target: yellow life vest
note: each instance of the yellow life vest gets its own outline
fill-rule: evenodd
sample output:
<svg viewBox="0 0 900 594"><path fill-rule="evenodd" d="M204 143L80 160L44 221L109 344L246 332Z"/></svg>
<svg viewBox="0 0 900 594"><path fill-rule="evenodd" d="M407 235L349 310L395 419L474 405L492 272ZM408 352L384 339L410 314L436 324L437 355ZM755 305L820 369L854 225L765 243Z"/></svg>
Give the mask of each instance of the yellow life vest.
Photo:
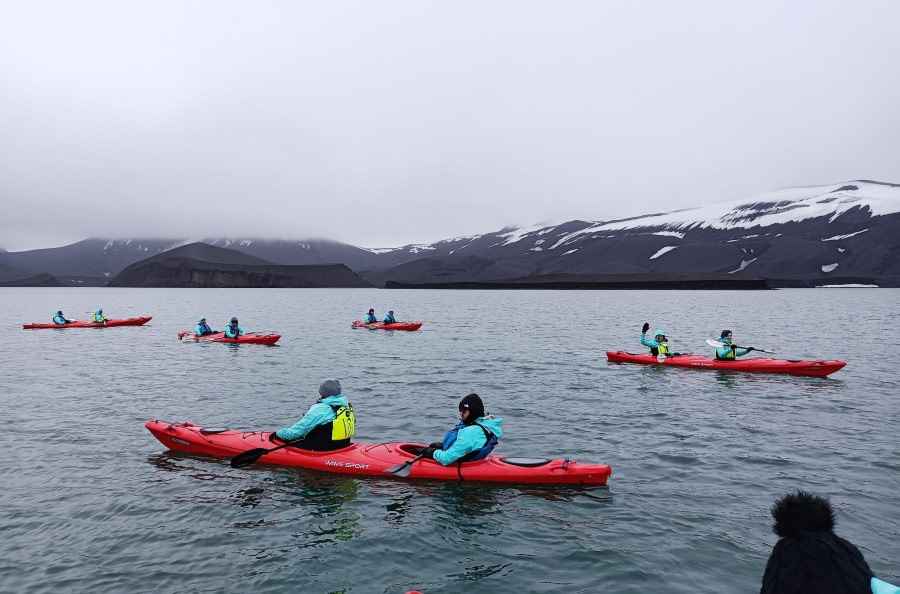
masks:
<svg viewBox="0 0 900 594"><path fill-rule="evenodd" d="M349 405L337 407L334 411L337 417L332 421L332 427L331 438L334 442L351 438L355 432L355 418L352 407L353 406Z"/></svg>

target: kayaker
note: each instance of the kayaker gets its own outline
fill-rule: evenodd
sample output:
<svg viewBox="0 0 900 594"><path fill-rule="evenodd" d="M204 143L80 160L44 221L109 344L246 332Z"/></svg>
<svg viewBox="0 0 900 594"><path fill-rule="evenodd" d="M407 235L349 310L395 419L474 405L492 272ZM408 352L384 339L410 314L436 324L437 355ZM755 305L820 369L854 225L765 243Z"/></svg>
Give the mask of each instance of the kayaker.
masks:
<svg viewBox="0 0 900 594"><path fill-rule="evenodd" d="M662 330L658 329L655 331L653 340L648 340L645 336L650 327L649 323L645 322L642 328L640 340L643 345L649 347L651 355L657 356L661 354L666 355L679 355L679 353L671 352L668 345L667 338Z"/></svg>
<svg viewBox="0 0 900 594"><path fill-rule="evenodd" d="M754 349L753 347L745 348L738 348L733 343L733 331L725 329L721 333L720 340L724 345L715 349L715 358L718 360L733 360L737 357L745 355Z"/></svg>
<svg viewBox="0 0 900 594"><path fill-rule="evenodd" d="M761 594L775 594L791 592L807 592L896 594L900 589L875 577L860 550L854 544L834 534L835 514L827 498L802 491L785 495L776 502L770 511L774 520L773 531L780 539L773 548L766 565L760 590Z"/></svg>
<svg viewBox="0 0 900 594"><path fill-rule="evenodd" d="M459 404L460 420L455 427L448 432L442 442L433 443L423 450L422 454L446 466L458 461L462 462L480 460L487 456L497 444L502 434L501 425L502 419L494 419L485 415L483 402L477 394L471 393L464 397Z"/></svg>
<svg viewBox="0 0 900 594"><path fill-rule="evenodd" d="M237 317L232 317L229 325L226 326L224 332L226 337L232 339L238 339L240 336L245 334L245 331L239 326Z"/></svg>
<svg viewBox="0 0 900 594"><path fill-rule="evenodd" d="M303 440L293 447L316 451L328 451L348 447L355 432L355 419L352 407L342 392L341 383L336 379L328 379L321 382L318 391L320 396L299 421L290 427L279 429L272 436L282 441Z"/></svg>
<svg viewBox="0 0 900 594"><path fill-rule="evenodd" d="M104 316L102 312L102 308L98 308L95 312L92 317L92 322L97 323L104 323L109 319Z"/></svg>
<svg viewBox="0 0 900 594"><path fill-rule="evenodd" d="M72 320L66 319L61 310L57 310L53 318L53 322L58 325L64 325L72 322Z"/></svg>
<svg viewBox="0 0 900 594"><path fill-rule="evenodd" d="M396 319L395 319L393 310L390 310L387 315L383 318L382 322L385 324L393 324L397 323Z"/></svg>
<svg viewBox="0 0 900 594"><path fill-rule="evenodd" d="M205 317L201 317L198 321L198 323L194 330L196 336L203 336L215 333L216 331L211 328L207 323Z"/></svg>
<svg viewBox="0 0 900 594"><path fill-rule="evenodd" d="M371 307L364 319L364 323L368 324L377 322L377 319L375 315L375 310Z"/></svg>

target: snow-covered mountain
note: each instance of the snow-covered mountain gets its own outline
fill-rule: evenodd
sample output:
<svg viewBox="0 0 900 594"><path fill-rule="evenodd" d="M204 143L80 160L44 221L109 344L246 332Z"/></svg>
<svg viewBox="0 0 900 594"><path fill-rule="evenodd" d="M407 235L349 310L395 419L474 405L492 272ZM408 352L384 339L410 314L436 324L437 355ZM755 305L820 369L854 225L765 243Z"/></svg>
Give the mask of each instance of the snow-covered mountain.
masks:
<svg viewBox="0 0 900 594"><path fill-rule="evenodd" d="M862 180L824 186L785 189L738 201L609 221L570 221L562 224L504 228L493 233L460 237L393 248L363 248L328 240L290 240L209 238L198 240L211 245L230 248L278 264L344 264L378 286L389 280L412 283L478 281L556 274L720 273L774 279L776 284L800 286L852 282L900 287L900 185ZM91 239L58 248L0 254L0 264L19 269L44 272L63 278L112 276L135 262L197 240L126 239L122 240Z"/></svg>
<svg viewBox="0 0 900 594"><path fill-rule="evenodd" d="M363 275L377 284L390 280L413 283L472 281L551 274L639 274L651 272L728 273L774 279L785 285L840 282L850 279L859 279L900 287L900 185L862 180L832 185L781 190L733 202L617 220L591 222L573 221L560 225L502 229L496 233L444 240L428 245L415 245L381 253L382 258L394 260L390 269L371 271Z"/></svg>

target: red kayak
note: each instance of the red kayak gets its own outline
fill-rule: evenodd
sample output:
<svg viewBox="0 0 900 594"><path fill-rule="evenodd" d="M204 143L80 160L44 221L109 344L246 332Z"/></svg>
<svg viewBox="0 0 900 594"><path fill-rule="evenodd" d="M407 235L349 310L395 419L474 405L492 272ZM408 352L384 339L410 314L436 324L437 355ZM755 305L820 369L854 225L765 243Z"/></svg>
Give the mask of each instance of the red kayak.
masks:
<svg viewBox="0 0 900 594"><path fill-rule="evenodd" d="M695 354L667 355L661 363L653 354L636 354L623 351L607 351L608 362L625 363L635 363L681 367L696 369L719 370L732 370L763 373L772 373L824 377L839 370L845 366L847 362L835 360L826 361L822 360L786 360L766 358L752 358L723 361Z"/></svg>
<svg viewBox="0 0 900 594"><path fill-rule="evenodd" d="M362 328L373 329L390 330L413 331L417 330L422 326L422 322L398 322L389 324L385 324L382 322L376 322L367 324L359 320L352 322L352 328Z"/></svg>
<svg viewBox="0 0 900 594"><path fill-rule="evenodd" d="M123 326L140 326L145 324L153 318L149 316L147 317L141 317L121 319L109 319L104 323L100 323L81 321L75 321L62 325L53 323L45 324L41 323L23 324L23 329L54 329L77 328L99 328Z"/></svg>
<svg viewBox="0 0 900 594"><path fill-rule="evenodd" d="M463 480L508 483L586 485L605 485L612 471L610 465L584 464L567 459L543 459L504 457L492 454L481 460L446 466L429 459L420 459L410 467L409 478L458 481ZM318 452L286 447L263 455L260 461L264 463L344 474L377 476L385 478L395 476L385 471L390 467L409 461L416 457L413 448L423 447L422 444L396 442L376 444L358 442L342 449L326 452ZM255 448L272 448L282 444L270 441L271 432L245 432L227 429L208 429L188 422L173 424L151 419L144 425L162 444L171 450L229 458Z"/></svg>
<svg viewBox="0 0 900 594"><path fill-rule="evenodd" d="M186 342L214 342L236 344L255 344L274 345L282 336L276 333L249 333L242 335L235 339L227 338L223 332L214 333L202 336L197 336L192 332L178 332L179 339Z"/></svg>

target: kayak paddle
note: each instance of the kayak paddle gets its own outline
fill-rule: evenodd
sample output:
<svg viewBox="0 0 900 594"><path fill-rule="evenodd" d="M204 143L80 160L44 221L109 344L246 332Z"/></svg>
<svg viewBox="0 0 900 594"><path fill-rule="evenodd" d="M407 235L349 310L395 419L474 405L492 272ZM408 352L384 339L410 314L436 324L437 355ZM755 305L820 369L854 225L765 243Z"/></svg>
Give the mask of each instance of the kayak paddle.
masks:
<svg viewBox="0 0 900 594"><path fill-rule="evenodd" d="M777 354L774 350L761 349L753 347L740 347L735 345L731 345L718 341L707 339L706 341L708 345L715 347L735 346L735 348L748 348L751 350L771 354Z"/></svg>
<svg viewBox="0 0 900 594"><path fill-rule="evenodd" d="M417 456L411 460L385 469L385 473L390 473L398 477L404 478L409 476L412 464L424 457L426 453L424 453Z"/></svg>
<svg viewBox="0 0 900 594"><path fill-rule="evenodd" d="M264 455L270 452L284 448L299 443L306 437L286 442L282 445L270 449L262 448L257 448L241 453L231 459L230 464L233 468L242 468L251 465Z"/></svg>
<svg viewBox="0 0 900 594"><path fill-rule="evenodd" d="M657 355L657 359L658 363L662 363L665 361L666 357L666 355L662 353L660 353Z"/></svg>

